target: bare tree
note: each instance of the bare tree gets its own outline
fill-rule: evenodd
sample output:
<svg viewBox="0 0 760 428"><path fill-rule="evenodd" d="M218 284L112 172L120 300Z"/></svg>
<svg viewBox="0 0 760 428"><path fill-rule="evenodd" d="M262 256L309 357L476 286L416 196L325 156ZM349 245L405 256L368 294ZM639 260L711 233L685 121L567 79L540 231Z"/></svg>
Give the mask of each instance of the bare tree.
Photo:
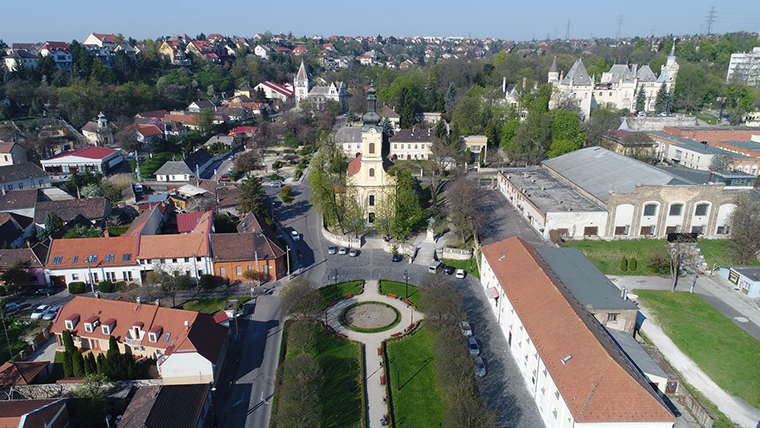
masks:
<svg viewBox="0 0 760 428"><path fill-rule="evenodd" d="M296 321L290 324L287 337L289 349L297 349L304 353L309 353L314 347L316 343L315 324L306 320L299 320L301 321Z"/></svg>
<svg viewBox="0 0 760 428"><path fill-rule="evenodd" d="M750 259L757 258L757 255L760 250L760 203L747 195L739 195L736 200L736 207L730 217L731 231L731 239L735 253L739 256L741 264L747 263Z"/></svg>
<svg viewBox="0 0 760 428"><path fill-rule="evenodd" d="M449 218L454 228L454 234L460 238L463 244L467 242L471 236L476 239L482 228L483 217L478 208L482 197L482 192L478 183L468 179L463 176L459 176L454 182L450 184L447 191L449 212Z"/></svg>
<svg viewBox="0 0 760 428"><path fill-rule="evenodd" d="M444 182L447 171L455 161L453 160L458 153L457 145L448 142L446 138L434 136L430 147L431 153L428 159L423 161L423 169L426 175L430 180L431 205L434 216L438 214L439 210L439 201L438 197Z"/></svg>
<svg viewBox="0 0 760 428"><path fill-rule="evenodd" d="M732 159L729 155L725 154L717 154L712 157L709 169L712 170L717 170L722 171L729 170L732 164Z"/></svg>
<svg viewBox="0 0 760 428"><path fill-rule="evenodd" d="M322 310L324 306L324 301L322 296L317 289L313 288L311 283L306 277L297 277L284 287L281 293L281 307L285 313L297 319L312 319L318 315Z"/></svg>
<svg viewBox="0 0 760 428"><path fill-rule="evenodd" d="M318 426L320 414L319 389L322 379L322 373L319 366L311 355L304 353L284 361L282 368L282 382L279 386L278 391L279 396L277 404L276 412L273 416L275 427L305 427Z"/></svg>

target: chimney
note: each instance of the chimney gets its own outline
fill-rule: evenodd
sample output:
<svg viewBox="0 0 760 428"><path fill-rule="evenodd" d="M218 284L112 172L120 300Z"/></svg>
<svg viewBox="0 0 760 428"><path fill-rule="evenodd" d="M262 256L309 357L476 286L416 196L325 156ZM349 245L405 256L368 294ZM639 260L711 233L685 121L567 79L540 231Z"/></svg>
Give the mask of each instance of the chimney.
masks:
<svg viewBox="0 0 760 428"><path fill-rule="evenodd" d="M137 304L140 305L141 305L141 297L139 296L137 296L136 301Z"/></svg>
<svg viewBox="0 0 760 428"><path fill-rule="evenodd" d="M108 237L110 236L108 228L107 227L104 231L104 237Z"/></svg>
<svg viewBox="0 0 760 428"><path fill-rule="evenodd" d="M156 299L155 302L156 306L159 306L160 308L160 299Z"/></svg>
<svg viewBox="0 0 760 428"><path fill-rule="evenodd" d="M626 300L627 295L626 290L627 292L626 287L623 287L621 290L621 299Z"/></svg>
<svg viewBox="0 0 760 428"><path fill-rule="evenodd" d="M189 330L190 325L188 320L184 321L184 323L186 330Z"/></svg>

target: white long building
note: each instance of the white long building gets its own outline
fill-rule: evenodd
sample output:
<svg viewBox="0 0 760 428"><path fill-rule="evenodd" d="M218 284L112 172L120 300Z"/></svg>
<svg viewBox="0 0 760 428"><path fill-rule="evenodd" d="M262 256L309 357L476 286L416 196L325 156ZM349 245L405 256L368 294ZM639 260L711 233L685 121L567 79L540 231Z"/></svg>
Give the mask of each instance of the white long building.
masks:
<svg viewBox="0 0 760 428"><path fill-rule="evenodd" d="M516 237L482 247L481 280L502 332L507 339L508 349L520 369L528 392L533 399L547 428L590 428L595 427L672 428L676 420L660 397L634 365L622 352L597 320L572 294L532 246Z"/></svg>

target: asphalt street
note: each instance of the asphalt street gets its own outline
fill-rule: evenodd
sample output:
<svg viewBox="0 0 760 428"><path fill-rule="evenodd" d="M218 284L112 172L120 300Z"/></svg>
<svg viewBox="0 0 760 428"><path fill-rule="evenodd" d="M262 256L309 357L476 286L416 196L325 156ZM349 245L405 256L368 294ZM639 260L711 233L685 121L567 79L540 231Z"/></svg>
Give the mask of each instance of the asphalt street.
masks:
<svg viewBox="0 0 760 428"><path fill-rule="evenodd" d="M483 186L483 199L480 207L480 211L484 217L484 226L480 236L481 245L486 245L516 236L528 242L536 247L550 246L551 243L542 239L528 224L497 189L493 189L490 184Z"/></svg>

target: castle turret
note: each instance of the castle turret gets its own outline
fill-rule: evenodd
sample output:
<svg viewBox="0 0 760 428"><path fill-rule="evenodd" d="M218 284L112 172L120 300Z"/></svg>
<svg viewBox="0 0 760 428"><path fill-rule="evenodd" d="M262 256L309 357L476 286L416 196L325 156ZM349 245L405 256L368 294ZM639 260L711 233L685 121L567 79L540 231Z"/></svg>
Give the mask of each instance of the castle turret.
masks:
<svg viewBox="0 0 760 428"><path fill-rule="evenodd" d="M666 69L671 82L671 86L675 86L675 83L680 66L676 61L675 50L675 40L673 40L673 45L670 54L667 59L666 63L665 68Z"/></svg>
<svg viewBox="0 0 760 428"><path fill-rule="evenodd" d="M303 61L302 61L299 68L298 72L294 80L294 85L295 99L296 105L300 105L300 103L308 97L309 92L312 88L311 79L309 74L306 69Z"/></svg>
<svg viewBox="0 0 760 428"><path fill-rule="evenodd" d="M556 55L553 60L553 62L550 69L548 73L548 82L551 83L558 83L560 80L557 63L556 59Z"/></svg>

